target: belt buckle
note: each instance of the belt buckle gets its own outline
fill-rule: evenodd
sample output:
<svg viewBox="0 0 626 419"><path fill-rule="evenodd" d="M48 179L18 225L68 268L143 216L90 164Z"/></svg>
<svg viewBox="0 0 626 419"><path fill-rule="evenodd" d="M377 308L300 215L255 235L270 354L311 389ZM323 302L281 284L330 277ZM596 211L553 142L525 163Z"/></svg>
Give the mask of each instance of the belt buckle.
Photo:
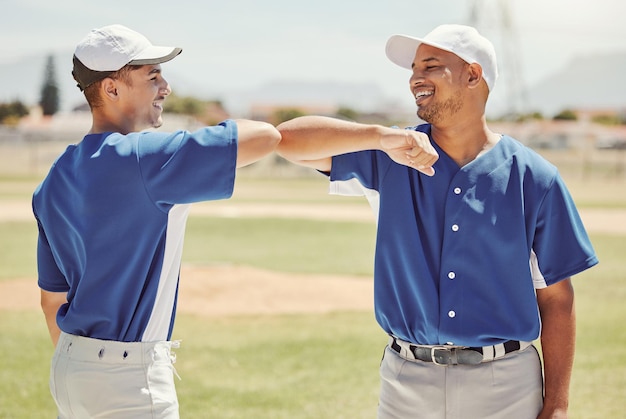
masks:
<svg viewBox="0 0 626 419"><path fill-rule="evenodd" d="M452 353L452 349L455 349L453 348L448 348L444 346L434 346L430 348L430 354L431 360L435 365L442 366L446 366L450 364L446 363L441 363L437 361L436 356L436 351L439 350L446 352Z"/></svg>

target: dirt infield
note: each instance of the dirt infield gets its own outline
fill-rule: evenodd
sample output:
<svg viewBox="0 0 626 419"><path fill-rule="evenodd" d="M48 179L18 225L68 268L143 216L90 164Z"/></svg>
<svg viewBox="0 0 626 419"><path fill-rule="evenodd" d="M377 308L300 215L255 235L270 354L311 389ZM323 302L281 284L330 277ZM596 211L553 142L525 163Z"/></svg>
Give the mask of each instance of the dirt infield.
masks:
<svg viewBox="0 0 626 419"><path fill-rule="evenodd" d="M182 266L178 312L210 316L282 313L315 313L351 310L371 310L373 306L372 279L342 276L289 274L238 266ZM192 214L200 216L243 217L277 216L306 218L373 221L373 216L368 207L344 208L331 204L323 212L318 205L313 209L305 205L294 204L277 207L272 205L234 205L225 203L218 205L196 205L192 210ZM0 310L39 310L39 290L34 279L24 278L0 282L0 294L12 297L0 299ZM580 213L589 232L612 234L626 234L626 210L586 209ZM3 203L0 213L0 221L32 219L29 203L22 201Z"/></svg>
<svg viewBox="0 0 626 419"><path fill-rule="evenodd" d="M250 267L230 266L216 266L206 267L182 266L178 311L205 316L247 315L254 314L319 313L336 311L369 310L373 309L373 296L372 281L366 278L318 275L297 275L267 271ZM22 278L0 282L0 293L11 298L0 299L0 310L39 310L39 291L35 279Z"/></svg>

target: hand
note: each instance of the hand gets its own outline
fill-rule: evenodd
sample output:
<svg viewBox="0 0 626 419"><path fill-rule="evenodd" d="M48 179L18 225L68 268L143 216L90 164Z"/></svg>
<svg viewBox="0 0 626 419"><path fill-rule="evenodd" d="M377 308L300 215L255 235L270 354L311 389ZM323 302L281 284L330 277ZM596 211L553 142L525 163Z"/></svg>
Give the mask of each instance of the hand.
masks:
<svg viewBox="0 0 626 419"><path fill-rule="evenodd" d="M429 176L433 176L435 172L432 166L439 158L438 154L430 142L429 138L426 134L416 131L404 129L391 129L382 135L380 141L381 145L381 149L389 155L391 159L398 163L415 169Z"/></svg>

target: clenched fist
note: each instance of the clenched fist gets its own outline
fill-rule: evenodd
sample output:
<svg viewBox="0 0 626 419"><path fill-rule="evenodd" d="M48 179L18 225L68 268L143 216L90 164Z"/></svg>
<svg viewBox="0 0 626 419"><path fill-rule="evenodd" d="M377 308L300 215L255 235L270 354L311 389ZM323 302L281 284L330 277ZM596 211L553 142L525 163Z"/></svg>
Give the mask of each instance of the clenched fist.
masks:
<svg viewBox="0 0 626 419"><path fill-rule="evenodd" d="M431 144L428 136L421 132L405 129L395 129L391 128L382 134L380 140L381 150L387 153L391 159L398 163L415 169L429 176L433 176L435 172L432 166L438 160L439 156L437 152Z"/></svg>

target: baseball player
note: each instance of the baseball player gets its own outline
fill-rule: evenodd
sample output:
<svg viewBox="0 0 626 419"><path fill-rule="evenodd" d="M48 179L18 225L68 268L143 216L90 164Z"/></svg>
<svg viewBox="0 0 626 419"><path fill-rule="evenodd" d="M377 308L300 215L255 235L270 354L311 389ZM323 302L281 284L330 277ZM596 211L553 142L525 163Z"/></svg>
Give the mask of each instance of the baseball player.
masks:
<svg viewBox="0 0 626 419"><path fill-rule="evenodd" d="M365 195L377 214L378 226L374 272L375 315L379 324L390 336L380 368L381 384L378 414L379 418L564 418L567 414L569 385L573 361L575 322L571 277L598 262L569 192L555 167L511 137L491 131L486 122L484 106L497 78L496 54L491 43L470 26L441 25L421 39L397 34L389 39L385 50L389 60L411 71L409 86L420 118L427 123L402 130L311 116L297 118L277 126L283 138L276 151L287 159L329 173L331 193ZM540 337L544 374L537 349L531 342Z"/></svg>
<svg viewBox="0 0 626 419"><path fill-rule="evenodd" d="M174 322L185 225L190 203L229 198L233 191L236 169L260 159L273 151L281 136L270 124L246 120L230 120L194 131L161 132L140 130L159 127L162 123L163 102L171 92L160 65L178 56L182 49L154 45L142 35L121 25L110 25L92 31L75 47L73 75L91 107L93 123L89 132L77 145L70 145L54 164L34 193L33 208L39 230L37 257L41 303L52 340L56 347L51 366L50 387L60 418L179 418L178 402L173 379L174 342L170 341Z"/></svg>

